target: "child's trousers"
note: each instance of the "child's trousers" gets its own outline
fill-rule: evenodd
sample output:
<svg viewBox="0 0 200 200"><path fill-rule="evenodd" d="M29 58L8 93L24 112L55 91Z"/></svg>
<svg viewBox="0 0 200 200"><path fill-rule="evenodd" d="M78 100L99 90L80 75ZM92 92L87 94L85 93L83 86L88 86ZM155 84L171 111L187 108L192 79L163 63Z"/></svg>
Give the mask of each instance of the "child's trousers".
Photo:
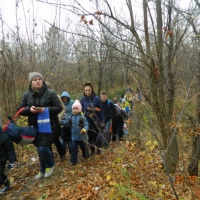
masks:
<svg viewBox="0 0 200 200"><path fill-rule="evenodd" d="M81 148L83 158L86 158L84 159L88 158L88 153L86 145L86 143L82 140L78 141L71 141L72 146L71 147L71 157L70 161L72 164L76 164L77 163L78 147L79 146L80 146L80 150Z"/></svg>

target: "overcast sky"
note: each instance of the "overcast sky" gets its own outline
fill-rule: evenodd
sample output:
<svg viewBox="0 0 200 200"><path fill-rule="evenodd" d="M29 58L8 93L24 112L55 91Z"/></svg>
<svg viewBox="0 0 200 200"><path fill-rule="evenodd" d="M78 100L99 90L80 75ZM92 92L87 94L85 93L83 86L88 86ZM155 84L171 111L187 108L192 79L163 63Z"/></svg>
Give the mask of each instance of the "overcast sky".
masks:
<svg viewBox="0 0 200 200"><path fill-rule="evenodd" d="M54 6L53 6L39 2L36 0L0 0L0 15L2 19L3 25L3 30L6 32L11 30L15 31L17 23L19 27L20 32L26 33L26 29L27 30L31 31L34 24L34 32L40 32L45 31L41 29L49 28L49 24L45 22L45 20L50 23L54 23L56 16L58 20L58 14L59 10ZM113 7L114 5L116 10L120 10L126 1L124 0L107 0ZM69 16L69 12L65 10L61 10L61 29L65 25L67 20ZM134 0L134 6L135 12L141 12L138 10L142 9L142 0ZM181 4L182 8L188 8L190 0L181 0ZM52 0L48 2L68 2L70 0ZM84 5L88 4L89 0L81 0L80 2ZM105 4L104 0L98 0L101 5ZM71 20L80 20L78 17ZM16 8L16 2L18 2L18 6ZM88 3L83 4L84 1ZM116 3L113 2L118 2Z"/></svg>
<svg viewBox="0 0 200 200"><path fill-rule="evenodd" d="M41 29L41 26L44 25L44 20L48 20L46 21L51 22L53 21L53 17L55 17L55 7L48 5L49 4L40 3L35 0L20 0L22 1L17 0L18 4L17 8L16 5L16 0L0 0L0 11L1 17L3 20L4 26L4 30L9 31L10 29L15 30L17 23L21 30L25 31L25 27L29 27L36 23L37 25L36 29L37 28Z"/></svg>

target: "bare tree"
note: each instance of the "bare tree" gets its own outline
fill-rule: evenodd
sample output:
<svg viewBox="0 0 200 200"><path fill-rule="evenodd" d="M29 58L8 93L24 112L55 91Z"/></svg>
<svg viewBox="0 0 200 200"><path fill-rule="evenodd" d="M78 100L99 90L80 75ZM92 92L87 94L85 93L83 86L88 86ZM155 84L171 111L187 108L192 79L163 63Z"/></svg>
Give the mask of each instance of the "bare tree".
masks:
<svg viewBox="0 0 200 200"><path fill-rule="evenodd" d="M197 63L196 61L197 69L196 75L197 77L197 89L199 94L200 88L200 48L199 50L200 44L200 34L199 23L198 18L194 17L199 15L200 5L200 3L196 0L195 0L196 6L194 7L194 12L190 13L188 13L187 18L188 21L191 25L195 34L193 35L194 39L193 40L195 45L195 49L197 49L195 53L195 58L197 55ZM199 135L195 135L194 137L193 135L193 145L192 156L191 161L188 167L188 169L189 175L194 176L198 176L198 163L200 159L200 137ZM197 118L197 123L196 127L193 123L194 127L194 131L196 129L197 133L199 131L198 129L200 121L200 95L198 95L197 98L197 110L196 114ZM197 11L196 13L195 11L196 9Z"/></svg>
<svg viewBox="0 0 200 200"><path fill-rule="evenodd" d="M135 20L133 5L131 0L126 0L126 16L123 17L112 8L108 1L104 1L100 6L96 1L92 1L89 3L94 5L92 10L87 9L78 1L73 1L73 4L65 5L76 15L82 17L84 23L89 23L86 17L91 16L108 32L115 38L115 41L128 44L125 51L118 45L111 43L109 44L119 52L119 57L115 57L115 59L120 60L124 67L126 62L128 64L129 68L132 72L135 81L137 85L141 82L145 83L142 91L146 100L152 107L156 115L162 139L162 146L164 150L164 159L165 167L168 173L173 173L175 172L178 160L178 147L176 131L176 126L170 125L176 122L173 117L174 109L174 100L176 88L175 83L176 72L174 62L179 48L184 35L190 25L187 24L181 35L176 28L179 24L179 20L171 20L174 18L178 18L175 11L175 5L173 1L169 0L164 4L159 0L154 3L154 2L143 1L143 21L139 23ZM130 52L127 47L131 47L133 49L137 49L136 53ZM112 31L114 26L116 26L117 33ZM97 44L105 41L96 40ZM109 19L105 22L102 17ZM107 25L112 23L112 28ZM165 20L163 20L164 14L166 15ZM142 22L144 24L143 29L141 24ZM102 55L102 49L100 48L101 53ZM102 66L101 61L99 66ZM135 73L136 71L141 73ZM155 5L155 10L153 9Z"/></svg>

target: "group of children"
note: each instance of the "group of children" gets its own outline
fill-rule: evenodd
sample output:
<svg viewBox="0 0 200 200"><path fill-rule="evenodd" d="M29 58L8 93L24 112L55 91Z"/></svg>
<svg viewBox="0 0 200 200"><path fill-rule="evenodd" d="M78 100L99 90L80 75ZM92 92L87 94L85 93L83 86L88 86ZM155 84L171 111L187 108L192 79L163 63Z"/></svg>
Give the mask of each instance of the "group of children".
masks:
<svg viewBox="0 0 200 200"><path fill-rule="evenodd" d="M110 141L123 140L123 130L124 122L128 119L128 115L129 109L126 108L130 106L126 100L122 99L121 105L117 99L113 99L113 101L107 100L107 95L104 91L99 99L101 100L101 108L95 109L95 115L100 112L100 110L104 112L104 120L101 120L105 123L99 123L99 128L100 126L104 127L100 130L92 129L96 125L96 121L89 121L88 119L93 119L91 116L92 111L88 114L88 118L82 112L82 111L86 112L86 109L91 110L85 102L89 99L86 95L81 101L78 100L72 101L68 93L64 92L65 93L61 95L61 99L66 107L66 111L64 116L60 118L61 132L60 138L62 142L63 147L66 148L66 143L68 143L69 150L70 154L70 162L73 166L77 164L78 149L81 148L83 158L87 159L90 156L94 155L95 148L97 148L97 153L101 153L100 148L103 145L107 144L107 148ZM0 194L4 194L10 189L10 184L5 173L6 162L14 163L17 160L12 141L6 133L0 128L0 186L4 185L3 189L0 190ZM101 145L97 145L98 135L101 132L106 132L102 137L107 137L102 140L98 141ZM89 144L91 149L91 153L88 152L87 144ZM69 138L66 140L65 138L68 133ZM112 133L109 131L112 125ZM96 131L96 137L94 137L94 131ZM67 112L67 107L69 104L69 109ZM83 109L82 105L86 105L84 109ZM93 102L92 106L96 104ZM68 130L65 128L69 128Z"/></svg>

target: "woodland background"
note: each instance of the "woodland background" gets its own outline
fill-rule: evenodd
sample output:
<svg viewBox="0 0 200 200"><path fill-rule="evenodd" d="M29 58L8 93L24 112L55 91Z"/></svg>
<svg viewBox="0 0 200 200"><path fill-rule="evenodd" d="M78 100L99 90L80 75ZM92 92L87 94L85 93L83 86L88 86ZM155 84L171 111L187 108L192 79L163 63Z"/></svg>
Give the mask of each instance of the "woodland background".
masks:
<svg viewBox="0 0 200 200"><path fill-rule="evenodd" d="M138 86L142 91L145 101L136 104L132 116L132 121L126 142L111 146L107 153L102 157L95 157L94 165L86 163L76 167L75 171L66 170L61 164L59 170L66 175L66 180L62 179L63 183L70 177L79 172L81 168L88 169L97 169L96 173L93 177L100 176L100 181L104 186L100 194L93 184L94 179L87 177L87 172L81 175L82 179L77 182L72 179L69 185L71 191L78 191L79 196L74 195L73 199L190 199L198 199L199 181L198 177L194 182L190 181L191 176L198 176L198 164L200 153L199 129L200 113L200 31L199 22L200 4L198 0L191 0L188 8L182 10L177 1L167 0L148 1L144 0L140 2L142 13L139 17L135 12L135 1L131 0L124 1L120 12L116 12L109 0L89 0L86 4L80 1L36 1L50 5L58 12L53 23L47 22L49 29L39 34L36 31L38 25L35 16L25 14L25 19L32 18L32 22L27 20L26 34L22 34L21 29L16 21L16 29L8 32L4 29L6 25L1 16L0 69L0 86L1 90L0 97L1 113L4 124L7 120L7 115L13 115L16 111L20 99L24 91L28 90L28 74L32 71L39 71L59 95L64 89L69 92L73 99L79 99L83 94L83 84L90 81L94 86L97 94L103 91L107 91L110 98L124 94L127 84L131 85L135 91ZM32 146L22 147L16 146L21 165L10 173L13 180L15 193L7 198L19 199L18 188L21 183L22 198L25 192L28 199L35 195L32 199L52 199L56 199L72 199L65 190L64 186L56 187L51 194L52 186L45 181L39 186L35 183L24 191L24 183L30 183L29 175L36 171L28 165L24 171L20 166L28 162L30 158L35 156ZM61 19L59 12L66 12L65 28L60 26ZM23 5L23 1L16 1L16 10ZM59 181L59 173L57 178L52 178L49 182ZM20 169L22 181L16 176ZM24 124L24 120L19 120L18 123ZM87 187L83 188L85 184L81 185L85 180ZM96 166L95 162L99 162L100 166ZM69 12L73 20L68 17ZM18 15L16 11L16 19L18 19ZM43 194L48 190L48 194ZM84 189L88 191L83 193ZM116 180L112 180L115 176Z"/></svg>

